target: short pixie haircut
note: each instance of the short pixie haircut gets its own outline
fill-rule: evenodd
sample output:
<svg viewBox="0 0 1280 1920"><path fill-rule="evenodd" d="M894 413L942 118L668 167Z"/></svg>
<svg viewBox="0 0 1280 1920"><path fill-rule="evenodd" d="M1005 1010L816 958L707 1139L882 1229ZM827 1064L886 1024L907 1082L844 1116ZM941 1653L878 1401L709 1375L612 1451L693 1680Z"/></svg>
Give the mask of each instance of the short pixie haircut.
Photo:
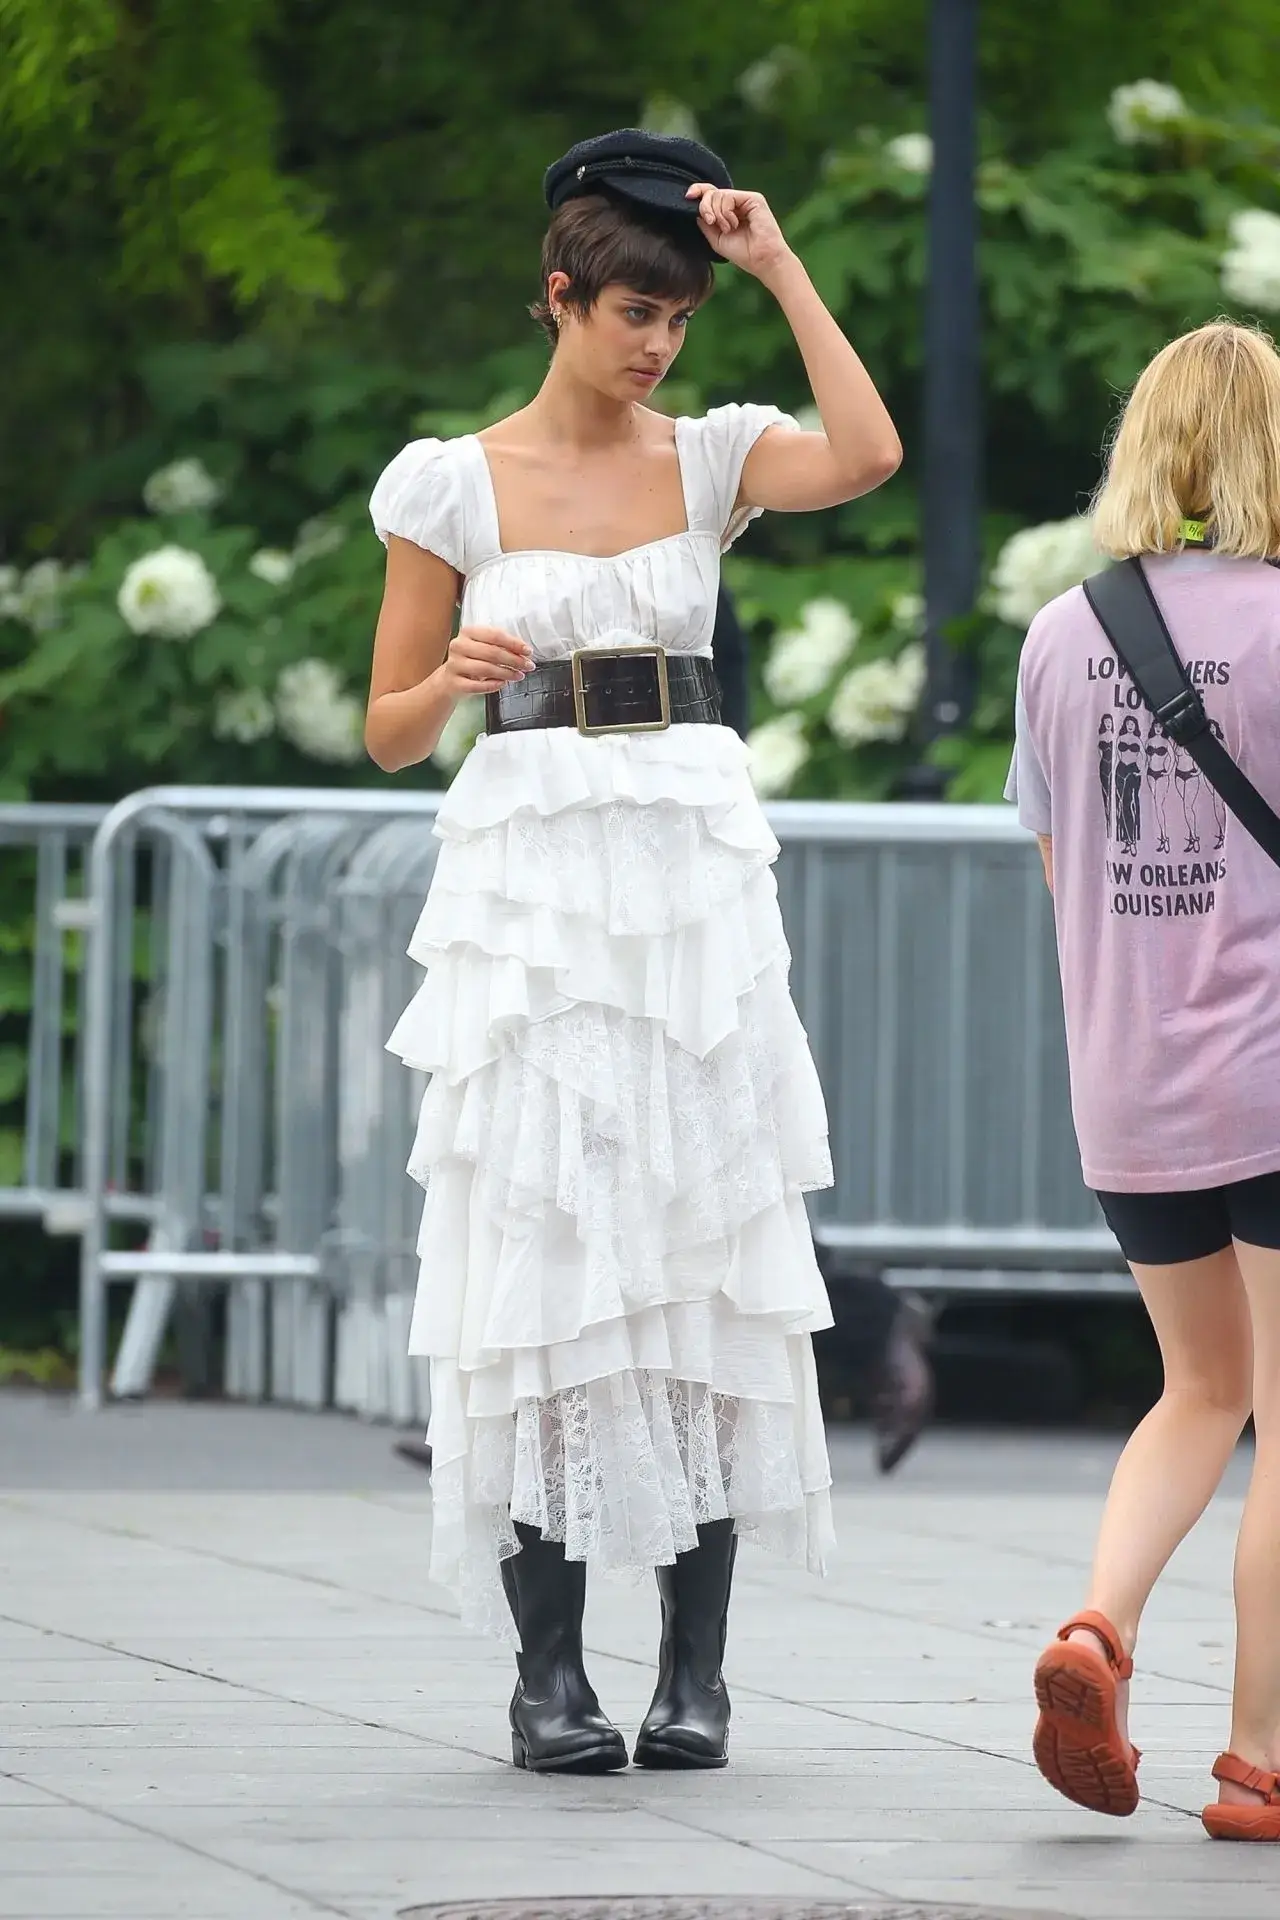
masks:
<svg viewBox="0 0 1280 1920"><path fill-rule="evenodd" d="M554 347L558 333L545 291L551 273L564 272L571 281L563 296L563 302L585 316L608 285L622 285L638 293L699 306L710 295L714 282L714 259L694 217L664 216L616 196L600 193L571 198L555 212L542 247L542 295L529 309Z"/></svg>
<svg viewBox="0 0 1280 1920"><path fill-rule="evenodd" d="M1136 383L1118 427L1094 506L1093 529L1099 548L1117 558L1176 550L1182 545L1182 521L1204 522L1217 552L1268 560L1280 556L1280 357L1271 338L1263 331L1220 319L1171 341L1147 366Z"/></svg>

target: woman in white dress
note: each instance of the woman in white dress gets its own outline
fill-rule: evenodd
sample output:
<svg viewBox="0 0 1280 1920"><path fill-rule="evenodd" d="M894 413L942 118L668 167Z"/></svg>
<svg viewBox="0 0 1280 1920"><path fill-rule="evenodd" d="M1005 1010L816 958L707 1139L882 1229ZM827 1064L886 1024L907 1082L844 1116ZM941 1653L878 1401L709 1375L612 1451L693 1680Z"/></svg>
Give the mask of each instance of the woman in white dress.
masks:
<svg viewBox="0 0 1280 1920"><path fill-rule="evenodd" d="M549 170L540 318L554 346L548 377L532 404L477 436L411 442L379 478L370 510L388 551L365 738L386 770L423 762L460 698L486 696L486 728L440 806L438 867L410 951L427 976L387 1044L428 1079L410 1170L426 1189L410 1350L431 1359L432 1576L459 1595L465 1620L518 1639L520 1676L510 1714L516 1765L597 1772L626 1764L627 1750L586 1680L581 1635L586 1566L657 1570L663 1617L659 1686L634 1757L653 1766L723 1766L730 1710L721 1672L731 1572L738 1535L821 1571L831 1538L828 1465L810 1336L831 1323L802 1195L831 1181L822 1093L787 986L788 959L771 867L778 848L751 790L746 749L720 718L710 655L721 551L759 511L824 509L873 488L897 468L901 447L875 388L758 194L735 191L721 162L698 143L626 131L581 144ZM645 405L711 286L715 254L757 277L786 314L805 364L824 430L804 433L770 406L728 406L674 422Z"/></svg>

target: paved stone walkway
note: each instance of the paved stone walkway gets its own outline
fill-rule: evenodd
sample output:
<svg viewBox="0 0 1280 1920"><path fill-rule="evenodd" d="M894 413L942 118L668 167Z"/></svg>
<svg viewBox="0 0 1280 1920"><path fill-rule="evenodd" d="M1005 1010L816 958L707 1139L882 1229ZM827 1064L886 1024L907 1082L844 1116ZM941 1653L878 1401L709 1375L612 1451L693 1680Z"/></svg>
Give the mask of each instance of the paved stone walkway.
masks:
<svg viewBox="0 0 1280 1920"><path fill-rule="evenodd" d="M565 1894L791 1895L861 1902L921 1901L1097 1920L1275 1920L1280 1856L1208 1842L1196 1818L1227 1723L1230 1543L1248 1459L1175 1565L1144 1630L1134 1716L1147 1799L1134 1820L1104 1823L1055 1798L1029 1765L1029 1669L1053 1625L1078 1601L1112 1440L934 1434L891 1483L874 1480L863 1435L836 1435L842 1561L824 1585L743 1554L731 1636L735 1761L725 1774L535 1780L510 1769L505 1727L510 1657L465 1635L424 1577L430 1508L423 1475L392 1456L388 1434L343 1420L276 1411L161 1405L89 1416L26 1395L0 1395L0 1902L3 1920L297 1920L324 1914L379 1920L435 1900ZM588 1618L593 1677L613 1716L633 1729L648 1702L657 1611L651 1590L599 1585Z"/></svg>

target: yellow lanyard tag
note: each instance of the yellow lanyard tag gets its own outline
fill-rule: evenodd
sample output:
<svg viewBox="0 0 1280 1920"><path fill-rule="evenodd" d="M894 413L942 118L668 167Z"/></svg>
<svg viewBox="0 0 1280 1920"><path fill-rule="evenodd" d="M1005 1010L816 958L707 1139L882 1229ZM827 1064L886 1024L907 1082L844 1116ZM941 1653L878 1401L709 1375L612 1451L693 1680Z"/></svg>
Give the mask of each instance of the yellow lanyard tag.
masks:
<svg viewBox="0 0 1280 1920"><path fill-rule="evenodd" d="M1184 518L1180 524L1180 540L1185 546L1205 546L1209 544L1206 525L1203 521Z"/></svg>

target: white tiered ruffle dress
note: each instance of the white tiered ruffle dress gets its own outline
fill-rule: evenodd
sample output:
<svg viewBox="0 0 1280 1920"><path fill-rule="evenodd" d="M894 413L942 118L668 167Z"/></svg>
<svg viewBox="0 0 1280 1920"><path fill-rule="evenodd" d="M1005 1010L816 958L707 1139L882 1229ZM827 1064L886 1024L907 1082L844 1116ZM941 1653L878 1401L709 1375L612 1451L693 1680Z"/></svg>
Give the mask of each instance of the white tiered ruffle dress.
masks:
<svg viewBox="0 0 1280 1920"><path fill-rule="evenodd" d="M588 738L562 728L479 739L440 806L437 871L409 950L427 974L387 1045L428 1079L409 1171L426 1189L410 1352L430 1357L434 1513L431 1576L456 1593L469 1623L512 1639L497 1563L517 1548L514 1520L564 1542L568 1556L615 1569L651 1568L696 1545L696 1525L733 1516L739 1533L819 1571L832 1541L829 1470L810 1335L832 1323L801 1195L832 1180L823 1096L787 983L789 961L771 865L779 850L751 788L744 745L724 726L675 724L667 732ZM545 661L583 647L657 642L673 652L710 653L721 551L746 522L734 509L744 457L764 429L793 424L772 408L732 406L676 425L689 531L602 560L559 551L501 552L489 464L476 438L410 443L381 476L370 504L375 526L437 553L464 576L463 620L522 634Z"/></svg>

